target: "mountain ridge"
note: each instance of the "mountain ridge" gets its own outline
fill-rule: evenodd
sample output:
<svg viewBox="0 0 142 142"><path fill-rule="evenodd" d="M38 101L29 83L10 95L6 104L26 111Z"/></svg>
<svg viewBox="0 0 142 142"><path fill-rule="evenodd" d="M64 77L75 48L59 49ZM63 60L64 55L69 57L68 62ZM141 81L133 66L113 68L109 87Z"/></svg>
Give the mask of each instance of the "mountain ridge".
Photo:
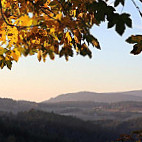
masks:
<svg viewBox="0 0 142 142"><path fill-rule="evenodd" d="M136 95L136 91L132 92L128 93L129 92L121 93L108 93L110 94L104 93L96 93L91 92L83 91L83 95L79 92L75 93L63 94L57 97L62 98L61 102L55 101L42 102L40 103L25 101L17 101L10 99L4 98L0 98L0 112L11 112L17 114L15 113L21 112L28 111L32 109L39 110L47 112L55 112L55 113L67 116L74 116L81 119L86 120L92 120L90 121L107 119L116 120L127 120L140 117L142 116L142 97L138 96L132 96L131 93ZM69 96L69 98L71 94L71 100L65 100L64 98ZM72 95L74 97L74 101L72 100ZM84 98L84 101L78 100L81 98L83 100ZM95 100L93 103L94 95L95 96ZM139 91L140 96L142 91ZM100 99L99 101L99 97L103 97Z"/></svg>
<svg viewBox="0 0 142 142"><path fill-rule="evenodd" d="M115 102L126 101L142 101L142 90L135 90L133 91L119 92L115 92L99 93L95 92L83 91L72 93L63 94L56 96L58 97L51 98L48 100L41 102L43 103L56 102L73 101L85 101L102 102L111 103Z"/></svg>

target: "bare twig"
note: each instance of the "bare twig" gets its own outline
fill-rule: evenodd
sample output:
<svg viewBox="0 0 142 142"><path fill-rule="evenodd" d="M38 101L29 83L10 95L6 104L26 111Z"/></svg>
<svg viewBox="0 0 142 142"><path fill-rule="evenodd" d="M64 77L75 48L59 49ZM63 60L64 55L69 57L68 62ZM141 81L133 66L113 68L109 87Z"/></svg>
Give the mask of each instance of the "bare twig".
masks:
<svg viewBox="0 0 142 142"><path fill-rule="evenodd" d="M59 20L55 19L55 18L50 16L44 9L43 7L38 7L39 11L40 10L50 18L59 22L61 22ZM32 2L34 1L28 0L30 2L34 7L35 9L36 7L36 5ZM56 14L52 11L48 9L45 10L47 10L55 15ZM26 0L26 1L27 1L27 0Z"/></svg>
<svg viewBox="0 0 142 142"><path fill-rule="evenodd" d="M138 11L141 17L142 17L142 12L141 12L139 7L137 5L134 0L131 0Z"/></svg>

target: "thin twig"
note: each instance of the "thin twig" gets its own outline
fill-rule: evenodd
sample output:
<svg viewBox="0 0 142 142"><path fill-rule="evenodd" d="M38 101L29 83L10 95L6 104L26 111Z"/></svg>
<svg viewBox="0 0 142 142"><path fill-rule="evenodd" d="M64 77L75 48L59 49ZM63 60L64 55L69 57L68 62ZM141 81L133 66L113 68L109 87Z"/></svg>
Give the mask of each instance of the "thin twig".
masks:
<svg viewBox="0 0 142 142"><path fill-rule="evenodd" d="M47 10L53 14L56 15L54 12L47 7L41 7L42 9L46 9Z"/></svg>
<svg viewBox="0 0 142 142"><path fill-rule="evenodd" d="M134 0L131 0L138 11L141 17L142 17L142 12L141 12L139 7L137 5Z"/></svg>
<svg viewBox="0 0 142 142"><path fill-rule="evenodd" d="M59 22L61 22L59 20L55 19L55 18L50 16L42 7L38 7L39 9L40 10L44 13L50 18ZM28 0L34 7L35 9L36 5L30 0ZM55 15L56 14L51 11L52 10L47 9L47 10Z"/></svg>

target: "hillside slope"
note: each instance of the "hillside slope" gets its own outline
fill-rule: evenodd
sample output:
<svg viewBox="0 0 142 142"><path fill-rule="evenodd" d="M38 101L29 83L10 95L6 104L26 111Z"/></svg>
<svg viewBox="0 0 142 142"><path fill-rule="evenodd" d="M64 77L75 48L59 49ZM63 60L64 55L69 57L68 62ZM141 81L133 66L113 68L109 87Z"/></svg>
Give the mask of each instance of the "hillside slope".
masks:
<svg viewBox="0 0 142 142"><path fill-rule="evenodd" d="M142 101L142 90L138 90L140 91L135 91L123 92L107 93L102 93L88 92L84 92L86 91L82 92L73 93L63 94L58 96L54 98L52 98L46 101L44 101L44 103L49 102L56 102L73 101L86 101L101 102L110 103L114 102L127 101ZM136 95L137 94L139 95Z"/></svg>

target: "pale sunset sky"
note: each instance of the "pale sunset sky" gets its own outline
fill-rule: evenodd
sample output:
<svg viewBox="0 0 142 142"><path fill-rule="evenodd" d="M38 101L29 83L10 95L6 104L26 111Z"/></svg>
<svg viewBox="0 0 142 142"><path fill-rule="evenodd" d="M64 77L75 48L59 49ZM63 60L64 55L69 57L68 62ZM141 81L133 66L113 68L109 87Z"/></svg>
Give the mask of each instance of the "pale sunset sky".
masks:
<svg viewBox="0 0 142 142"><path fill-rule="evenodd" d="M127 0L128 5L124 7L123 11L127 11L132 13L133 23L133 29L127 29L125 33L122 37L117 34L113 29L107 29L106 23L104 23L99 27L94 26L91 31L98 39L102 48L100 51L94 48L90 44L90 48L93 54L92 59L74 54L74 58L70 58L67 63L64 58L59 59L56 55L56 59L52 62L48 57L46 63L41 62L39 63L36 56L23 57L17 62L19 63L14 63L11 71L6 68L6 67L2 70L0 70L0 97L5 98L10 98L18 100L28 100L33 101L40 102L64 93L83 91L104 92L128 91L131 90L138 90L142 89L142 54L136 56L129 54L132 49L132 45L126 43L125 39L131 35L142 34L142 20L139 15L136 9L133 5L131 1ZM120 7L121 12L122 7Z"/></svg>

